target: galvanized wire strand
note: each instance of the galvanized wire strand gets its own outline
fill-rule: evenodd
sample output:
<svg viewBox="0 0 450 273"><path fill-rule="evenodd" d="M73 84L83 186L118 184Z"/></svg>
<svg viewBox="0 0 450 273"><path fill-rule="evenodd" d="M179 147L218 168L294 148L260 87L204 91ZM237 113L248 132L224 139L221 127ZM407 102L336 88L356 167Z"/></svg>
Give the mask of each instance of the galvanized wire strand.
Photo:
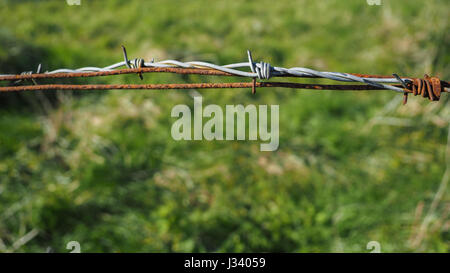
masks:
<svg viewBox="0 0 450 273"><path fill-rule="evenodd" d="M126 67L130 69L135 68L188 68L207 69L224 72L236 76L263 79L269 79L272 77L304 77L321 78L343 82L356 82L365 84L382 89L386 89L398 92L404 92L403 88L386 84L404 84L395 77L363 75L337 72L324 72L302 67L294 67L290 68L278 67L274 67L267 63L263 62L254 62L250 51L247 51L248 58L248 62L244 62L222 65L222 66L206 62L197 61L183 62L175 60L167 60L156 62L146 62L141 58L129 60L124 48L124 61L120 62L104 67L86 67L75 69L71 69L63 68L50 71L43 73L48 75L66 73L101 72L108 72L120 69ZM0 75L0 80L7 80L16 75L7 74ZM411 82L412 78L402 78L401 80L405 82ZM246 68L251 71L243 71L242 68ZM29 75L33 72L24 72Z"/></svg>

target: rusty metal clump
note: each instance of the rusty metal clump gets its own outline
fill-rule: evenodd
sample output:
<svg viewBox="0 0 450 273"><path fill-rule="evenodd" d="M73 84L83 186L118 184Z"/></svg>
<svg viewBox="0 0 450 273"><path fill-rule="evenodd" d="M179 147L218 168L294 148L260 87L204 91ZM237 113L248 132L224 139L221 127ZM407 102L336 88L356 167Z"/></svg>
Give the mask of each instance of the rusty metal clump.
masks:
<svg viewBox="0 0 450 273"><path fill-rule="evenodd" d="M411 93L415 96L419 95L423 97L423 98L427 98L431 101L439 101L441 96L441 92L445 92L445 86L449 83L441 81L438 77L430 77L429 75L425 74L423 79L418 78L414 78L410 80L410 81L406 86L404 96L403 104L407 103L408 94Z"/></svg>

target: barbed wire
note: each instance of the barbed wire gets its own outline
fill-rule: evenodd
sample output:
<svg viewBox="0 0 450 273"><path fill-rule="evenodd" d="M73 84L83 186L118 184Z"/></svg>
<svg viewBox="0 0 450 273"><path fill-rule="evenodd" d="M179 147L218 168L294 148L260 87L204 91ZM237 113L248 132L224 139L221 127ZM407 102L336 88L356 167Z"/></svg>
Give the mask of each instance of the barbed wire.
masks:
<svg viewBox="0 0 450 273"><path fill-rule="evenodd" d="M175 84L96 84L80 85L58 84L33 85L27 86L18 86L0 87L0 92L28 91L47 90L94 90L131 89L153 89L157 90L176 89L212 89L235 88L262 88L275 87L300 89L323 90L357 91L378 90L385 90L380 88L368 85L337 85L315 84L309 84L286 82L230 82L228 83L197 83Z"/></svg>
<svg viewBox="0 0 450 273"><path fill-rule="evenodd" d="M439 100L441 92L448 92L449 83L427 75L422 79L405 77L401 78L396 73L391 76L369 75L364 74L318 71L303 67L296 67L288 68L273 66L265 62L255 62L250 51L246 50L248 61L223 65L217 65L209 62L195 61L183 62L175 60L165 60L157 62L153 60L147 62L142 58L129 60L126 49L122 46L124 60L120 62L104 67L86 67L75 69L62 68L42 73L40 64L36 73L29 71L18 75L10 74L0 74L0 81L15 81L16 84L23 80L33 80L36 86L35 79L58 78L93 77L137 73L142 80L142 73L163 72L182 74L191 74L225 76L245 77L253 79L252 87L268 87L268 85L260 84L255 84L255 79L268 80L275 77L319 78L348 83L354 82L365 85L342 85L331 90L388 90L404 93L406 104L407 94L421 95L432 100ZM43 88L56 85L46 85L41 87L21 86L13 86L1 87L0 91L44 90ZM315 89L330 88L334 85L304 85L300 84L298 88ZM182 89L190 84L167 84L167 86L161 85L140 85L152 87L148 89L157 89L156 86L164 87L165 90L168 85ZM199 84L200 88L220 88L205 84ZM279 87L297 88L287 84ZM81 89L85 90L89 85L84 85ZM65 85L71 87L76 89L76 85Z"/></svg>

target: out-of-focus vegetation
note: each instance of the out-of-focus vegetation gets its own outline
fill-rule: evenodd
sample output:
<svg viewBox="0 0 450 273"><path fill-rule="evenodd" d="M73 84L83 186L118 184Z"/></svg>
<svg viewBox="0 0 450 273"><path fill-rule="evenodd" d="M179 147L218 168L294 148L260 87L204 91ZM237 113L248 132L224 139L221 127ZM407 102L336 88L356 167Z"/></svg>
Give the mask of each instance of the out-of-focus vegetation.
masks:
<svg viewBox="0 0 450 273"><path fill-rule="evenodd" d="M0 251L43 252L49 249L64 253L68 241L79 241L83 252L159 252L220 251L342 252L365 251L368 241L379 241L383 252L450 251L450 186L444 189L434 209L429 209L449 165L445 160L450 107L447 93L438 104L411 97L407 106L401 106L401 95L387 91L372 93L265 89L252 96L249 90L200 91L205 104L280 104L280 149L275 152L259 152L259 142L172 141L170 130L174 119L170 117L171 108L178 103L194 104L187 91L50 92L46 94L0 94ZM120 44L126 45L131 58L201 60L222 64L245 61L245 49L251 49L255 59L286 67L303 66L332 71L421 76L426 72L448 80L450 76L449 0L382 1L382 6L370 6L363 0L341 1L82 1L82 6L69 6L63 1L4 1L0 2L0 74L33 70L42 62L44 71L62 67L105 66L121 60ZM145 74L145 82L184 82L218 80L209 78ZM136 75L87 80L88 82L140 82Z"/></svg>

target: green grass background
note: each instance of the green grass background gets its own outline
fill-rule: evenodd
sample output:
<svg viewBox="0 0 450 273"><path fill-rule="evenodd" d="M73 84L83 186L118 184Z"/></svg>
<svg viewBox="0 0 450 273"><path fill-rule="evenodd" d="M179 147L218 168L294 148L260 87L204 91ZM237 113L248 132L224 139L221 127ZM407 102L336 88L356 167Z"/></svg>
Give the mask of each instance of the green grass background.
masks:
<svg viewBox="0 0 450 273"><path fill-rule="evenodd" d="M82 252L247 252L251 251L310 252L368 252L365 245L370 241L379 241L383 252L448 252L450 248L450 186L441 190L435 207L430 206L438 190L448 179L444 174L450 163L445 160L450 107L447 93L437 104L410 95L408 106L401 106L402 95L387 91L368 93L271 89L261 89L253 96L249 90L200 91L204 104L280 104L280 146L277 152L259 152L259 143L247 141L173 141L170 134L172 106L181 103L194 105L187 91L146 91L64 92L0 94L0 252L35 252L53 251L65 253L68 241L80 241ZM406 75L420 77L426 72L450 80L449 0L382 1L382 6L369 6L364 0L228 1L82 1L82 6L69 6L63 1L25 1L1 0L0 5L0 74L34 70L41 62L45 71L61 67L105 66L122 60L120 44L126 45L130 58L200 60L223 64L246 61L246 49L252 49L254 59L285 67L302 66L331 71ZM145 74L145 83L216 81L221 79L195 76L159 75ZM91 83L128 83L141 81L136 75L84 80Z"/></svg>

